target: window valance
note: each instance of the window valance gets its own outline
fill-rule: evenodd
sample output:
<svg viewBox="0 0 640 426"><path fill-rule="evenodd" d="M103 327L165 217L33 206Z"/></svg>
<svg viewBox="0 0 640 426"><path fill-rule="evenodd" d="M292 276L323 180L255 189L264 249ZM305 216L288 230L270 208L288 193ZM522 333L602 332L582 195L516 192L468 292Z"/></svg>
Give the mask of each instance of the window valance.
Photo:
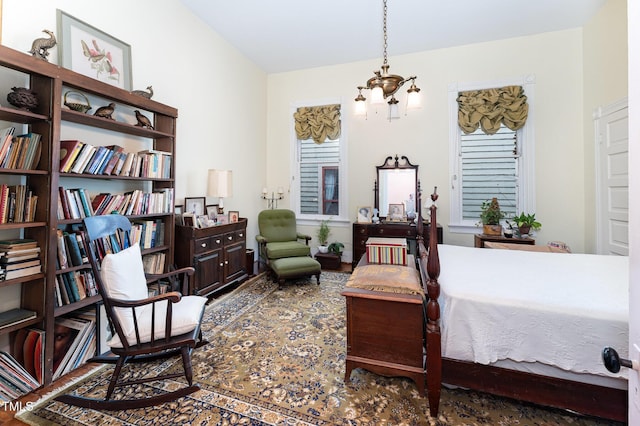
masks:
<svg viewBox="0 0 640 426"><path fill-rule="evenodd" d="M523 86L506 86L504 87L460 92L457 101L459 106L458 113L458 125L467 134L475 132L480 126L485 134L495 134L502 124L514 131L523 127L526 121L528 113L527 98L524 94Z"/></svg>
<svg viewBox="0 0 640 426"><path fill-rule="evenodd" d="M301 140L313 139L316 144L321 144L327 139L338 139L341 133L340 108L339 104L328 105L298 108L294 115L297 138Z"/></svg>

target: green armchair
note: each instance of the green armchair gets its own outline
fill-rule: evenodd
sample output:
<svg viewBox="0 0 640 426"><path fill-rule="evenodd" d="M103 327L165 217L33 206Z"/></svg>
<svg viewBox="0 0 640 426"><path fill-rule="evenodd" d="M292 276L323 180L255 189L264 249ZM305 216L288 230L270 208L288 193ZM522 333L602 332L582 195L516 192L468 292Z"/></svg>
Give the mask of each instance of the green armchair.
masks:
<svg viewBox="0 0 640 426"><path fill-rule="evenodd" d="M296 217L293 211L286 209L274 209L261 211L258 217L259 235L255 236L259 246L259 255L263 262L267 265L274 260L284 258L310 256L309 240L311 240L311 236L297 232ZM304 243L300 242L304 239Z"/></svg>

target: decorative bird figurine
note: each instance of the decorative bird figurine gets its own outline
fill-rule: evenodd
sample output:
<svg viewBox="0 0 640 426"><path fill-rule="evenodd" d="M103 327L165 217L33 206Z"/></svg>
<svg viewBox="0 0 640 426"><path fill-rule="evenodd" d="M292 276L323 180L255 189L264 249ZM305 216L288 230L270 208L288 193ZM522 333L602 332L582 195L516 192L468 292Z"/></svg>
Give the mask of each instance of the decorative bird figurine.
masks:
<svg viewBox="0 0 640 426"><path fill-rule="evenodd" d="M109 103L109 105L98 108L94 114L94 116L96 116L113 120L112 115L115 109L115 103Z"/></svg>
<svg viewBox="0 0 640 426"><path fill-rule="evenodd" d="M7 97L7 101L18 108L29 111L38 107L38 100L35 93L29 89L22 87L12 87L12 92L8 93Z"/></svg>
<svg viewBox="0 0 640 426"><path fill-rule="evenodd" d="M151 121L138 110L134 110L137 121L136 127L137 126L151 129L155 129L154 128L151 123Z"/></svg>
<svg viewBox="0 0 640 426"><path fill-rule="evenodd" d="M148 86L147 89L149 91L141 90L135 90L130 93L141 96L148 99L151 99L154 93L153 90L152 86Z"/></svg>
<svg viewBox="0 0 640 426"><path fill-rule="evenodd" d="M54 47L57 43L55 36L52 31L44 29L43 32L49 35L49 38L38 38L33 41L31 49L29 52L33 56L48 62L47 56L49 55L48 49Z"/></svg>

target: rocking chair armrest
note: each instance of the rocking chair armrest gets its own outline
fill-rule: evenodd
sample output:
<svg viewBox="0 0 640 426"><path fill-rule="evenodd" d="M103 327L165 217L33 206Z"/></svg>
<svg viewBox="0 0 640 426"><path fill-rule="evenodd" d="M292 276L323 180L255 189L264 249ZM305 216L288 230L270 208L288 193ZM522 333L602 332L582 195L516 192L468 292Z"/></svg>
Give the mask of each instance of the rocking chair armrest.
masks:
<svg viewBox="0 0 640 426"><path fill-rule="evenodd" d="M192 267L185 267L178 269L164 273L158 274L144 273L147 280L147 284L154 282L161 279L166 278L177 276L185 273L189 276L193 275L196 270Z"/></svg>
<svg viewBox="0 0 640 426"><path fill-rule="evenodd" d="M109 300L113 307L122 307L133 308L142 306L154 303L159 301L166 300L172 303L178 303L182 297L181 293L176 291L172 291L166 293L157 295L144 299L137 300L133 300L111 299Z"/></svg>

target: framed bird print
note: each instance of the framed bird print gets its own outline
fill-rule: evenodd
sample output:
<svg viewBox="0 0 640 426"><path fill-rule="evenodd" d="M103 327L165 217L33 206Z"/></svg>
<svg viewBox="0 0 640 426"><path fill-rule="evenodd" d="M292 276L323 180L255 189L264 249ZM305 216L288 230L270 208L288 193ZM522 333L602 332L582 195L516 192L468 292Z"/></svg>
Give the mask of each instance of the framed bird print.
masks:
<svg viewBox="0 0 640 426"><path fill-rule="evenodd" d="M59 58L59 64L63 67L123 89L130 91L132 87L131 46L58 9L57 14L57 34Z"/></svg>

